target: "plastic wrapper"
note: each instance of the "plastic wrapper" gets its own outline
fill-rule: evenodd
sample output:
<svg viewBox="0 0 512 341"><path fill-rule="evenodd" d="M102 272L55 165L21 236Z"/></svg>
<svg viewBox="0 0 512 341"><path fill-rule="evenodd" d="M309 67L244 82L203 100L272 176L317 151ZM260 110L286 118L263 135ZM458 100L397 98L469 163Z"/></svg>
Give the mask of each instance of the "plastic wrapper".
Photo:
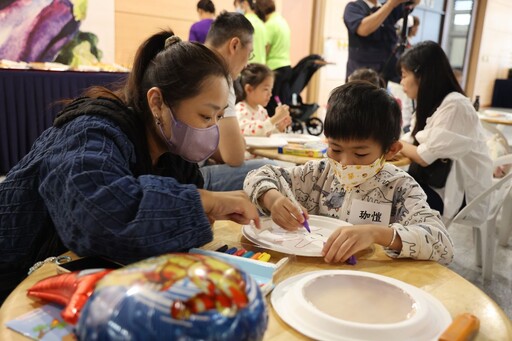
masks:
<svg viewBox="0 0 512 341"><path fill-rule="evenodd" d="M86 304L76 327L77 336L81 340L197 340L261 340L268 325L268 313L262 294L256 282L250 276L233 266L213 257L194 254L169 254L148 259L111 272L97 283L96 289Z"/></svg>
<svg viewBox="0 0 512 341"><path fill-rule="evenodd" d="M57 303L65 306L61 314L64 320L71 324L75 324L78 320L81 310L86 302L93 292L96 282L112 270L96 269L94 270L85 270L62 274L43 279L34 285L29 289L27 294L32 297L36 297L46 301Z"/></svg>

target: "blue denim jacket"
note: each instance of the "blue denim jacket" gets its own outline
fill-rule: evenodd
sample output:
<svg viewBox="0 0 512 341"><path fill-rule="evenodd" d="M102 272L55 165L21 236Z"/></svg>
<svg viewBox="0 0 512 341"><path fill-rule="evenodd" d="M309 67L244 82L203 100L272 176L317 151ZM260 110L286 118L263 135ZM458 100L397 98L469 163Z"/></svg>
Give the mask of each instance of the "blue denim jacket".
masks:
<svg viewBox="0 0 512 341"><path fill-rule="evenodd" d="M68 249L81 256L101 255L126 263L168 252L184 251L192 247L198 247L212 240L213 235L209 221L203 210L199 193L195 185L181 184L173 178L153 175L142 175L135 177L129 166L135 163L134 145L117 125L107 118L86 115L78 117L59 128L49 128L37 139L31 150L9 173L4 182L0 183L0 279L13 277L8 273L21 272L26 273L28 267L41 258L55 254L44 254ZM62 246L55 247L56 242Z"/></svg>

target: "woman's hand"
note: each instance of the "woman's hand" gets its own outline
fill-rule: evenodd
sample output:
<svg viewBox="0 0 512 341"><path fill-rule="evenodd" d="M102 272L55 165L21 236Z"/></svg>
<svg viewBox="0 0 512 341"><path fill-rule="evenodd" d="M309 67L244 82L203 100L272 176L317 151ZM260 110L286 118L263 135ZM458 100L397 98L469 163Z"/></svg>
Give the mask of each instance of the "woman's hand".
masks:
<svg viewBox="0 0 512 341"><path fill-rule="evenodd" d="M249 224L252 219L257 227L260 228L260 223L258 211L255 205L251 203L247 195L242 191L219 192L215 192L204 190L199 190L204 211L212 225L215 220L231 220L240 224Z"/></svg>
<svg viewBox="0 0 512 341"><path fill-rule="evenodd" d="M303 226L304 218L302 214L303 212L307 220L309 216L306 209L301 206L302 211L286 197L276 190L273 189L266 192L262 197L263 206L267 208L271 213L272 220L278 225L284 229L293 231Z"/></svg>

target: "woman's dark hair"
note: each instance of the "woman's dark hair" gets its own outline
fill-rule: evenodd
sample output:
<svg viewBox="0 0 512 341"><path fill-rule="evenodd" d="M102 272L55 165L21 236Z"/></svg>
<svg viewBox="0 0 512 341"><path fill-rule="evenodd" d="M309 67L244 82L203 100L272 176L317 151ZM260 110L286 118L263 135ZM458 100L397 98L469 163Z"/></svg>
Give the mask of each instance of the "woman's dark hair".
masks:
<svg viewBox="0 0 512 341"><path fill-rule="evenodd" d="M255 5L255 11L258 16L262 21L266 21L266 16L274 12L275 12L276 9L274 0L256 0Z"/></svg>
<svg viewBox="0 0 512 341"><path fill-rule="evenodd" d="M199 0L197 4L197 10L201 9L202 10L206 12L214 14L215 12L215 7L214 3L210 0Z"/></svg>
<svg viewBox="0 0 512 341"><path fill-rule="evenodd" d="M106 97L120 99L128 106L132 107L145 123L151 122L153 118L148 105L146 94L150 88L157 87L161 90L164 102L171 107L186 99L196 96L201 90L203 84L211 77L223 77L229 82L229 72L223 59L213 51L201 44L182 41L169 30L159 32L146 40L139 48L135 57L132 69L124 86L116 92L112 92L104 88L97 87L89 89L84 95L95 98Z"/></svg>
<svg viewBox="0 0 512 341"><path fill-rule="evenodd" d="M274 77L273 71L265 65L257 63L251 63L246 66L242 71L237 81L238 85L235 87L236 93L236 102L242 101L246 99L245 85L247 84L253 86L251 87L256 87L264 81L268 77Z"/></svg>
<svg viewBox="0 0 512 341"><path fill-rule="evenodd" d="M426 124L426 120L432 115L442 102L447 95L452 92L464 93L456 78L448 59L441 47L436 43L432 41L426 41L417 44L403 54L400 59L398 65L414 74L419 81L416 110L416 124L411 134L414 138L418 132L423 130Z"/></svg>
<svg viewBox="0 0 512 341"><path fill-rule="evenodd" d="M222 11L212 23L208 32L205 42L215 48L218 48L231 39L235 37L239 38L242 44L245 45L251 41L254 33L254 28L248 19L243 15L239 13Z"/></svg>
<svg viewBox="0 0 512 341"><path fill-rule="evenodd" d="M352 81L336 88L332 91L329 98L324 127L324 133L326 137L338 140L357 140L372 139L380 143L384 152L388 151L392 144L399 139L401 131L401 111L396 99L389 95L386 90L378 87L366 81Z"/></svg>

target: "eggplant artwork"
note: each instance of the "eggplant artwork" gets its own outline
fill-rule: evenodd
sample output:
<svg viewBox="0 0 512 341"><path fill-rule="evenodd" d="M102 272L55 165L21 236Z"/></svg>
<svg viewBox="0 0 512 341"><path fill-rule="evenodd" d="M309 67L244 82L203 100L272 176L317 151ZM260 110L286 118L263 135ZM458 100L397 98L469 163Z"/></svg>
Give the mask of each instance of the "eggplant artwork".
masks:
<svg viewBox="0 0 512 341"><path fill-rule="evenodd" d="M87 5L87 0L35 0L31 1L19 0L0 0L0 44L0 59L29 62L53 62L66 46L70 44L78 36L81 21L85 16Z"/></svg>

